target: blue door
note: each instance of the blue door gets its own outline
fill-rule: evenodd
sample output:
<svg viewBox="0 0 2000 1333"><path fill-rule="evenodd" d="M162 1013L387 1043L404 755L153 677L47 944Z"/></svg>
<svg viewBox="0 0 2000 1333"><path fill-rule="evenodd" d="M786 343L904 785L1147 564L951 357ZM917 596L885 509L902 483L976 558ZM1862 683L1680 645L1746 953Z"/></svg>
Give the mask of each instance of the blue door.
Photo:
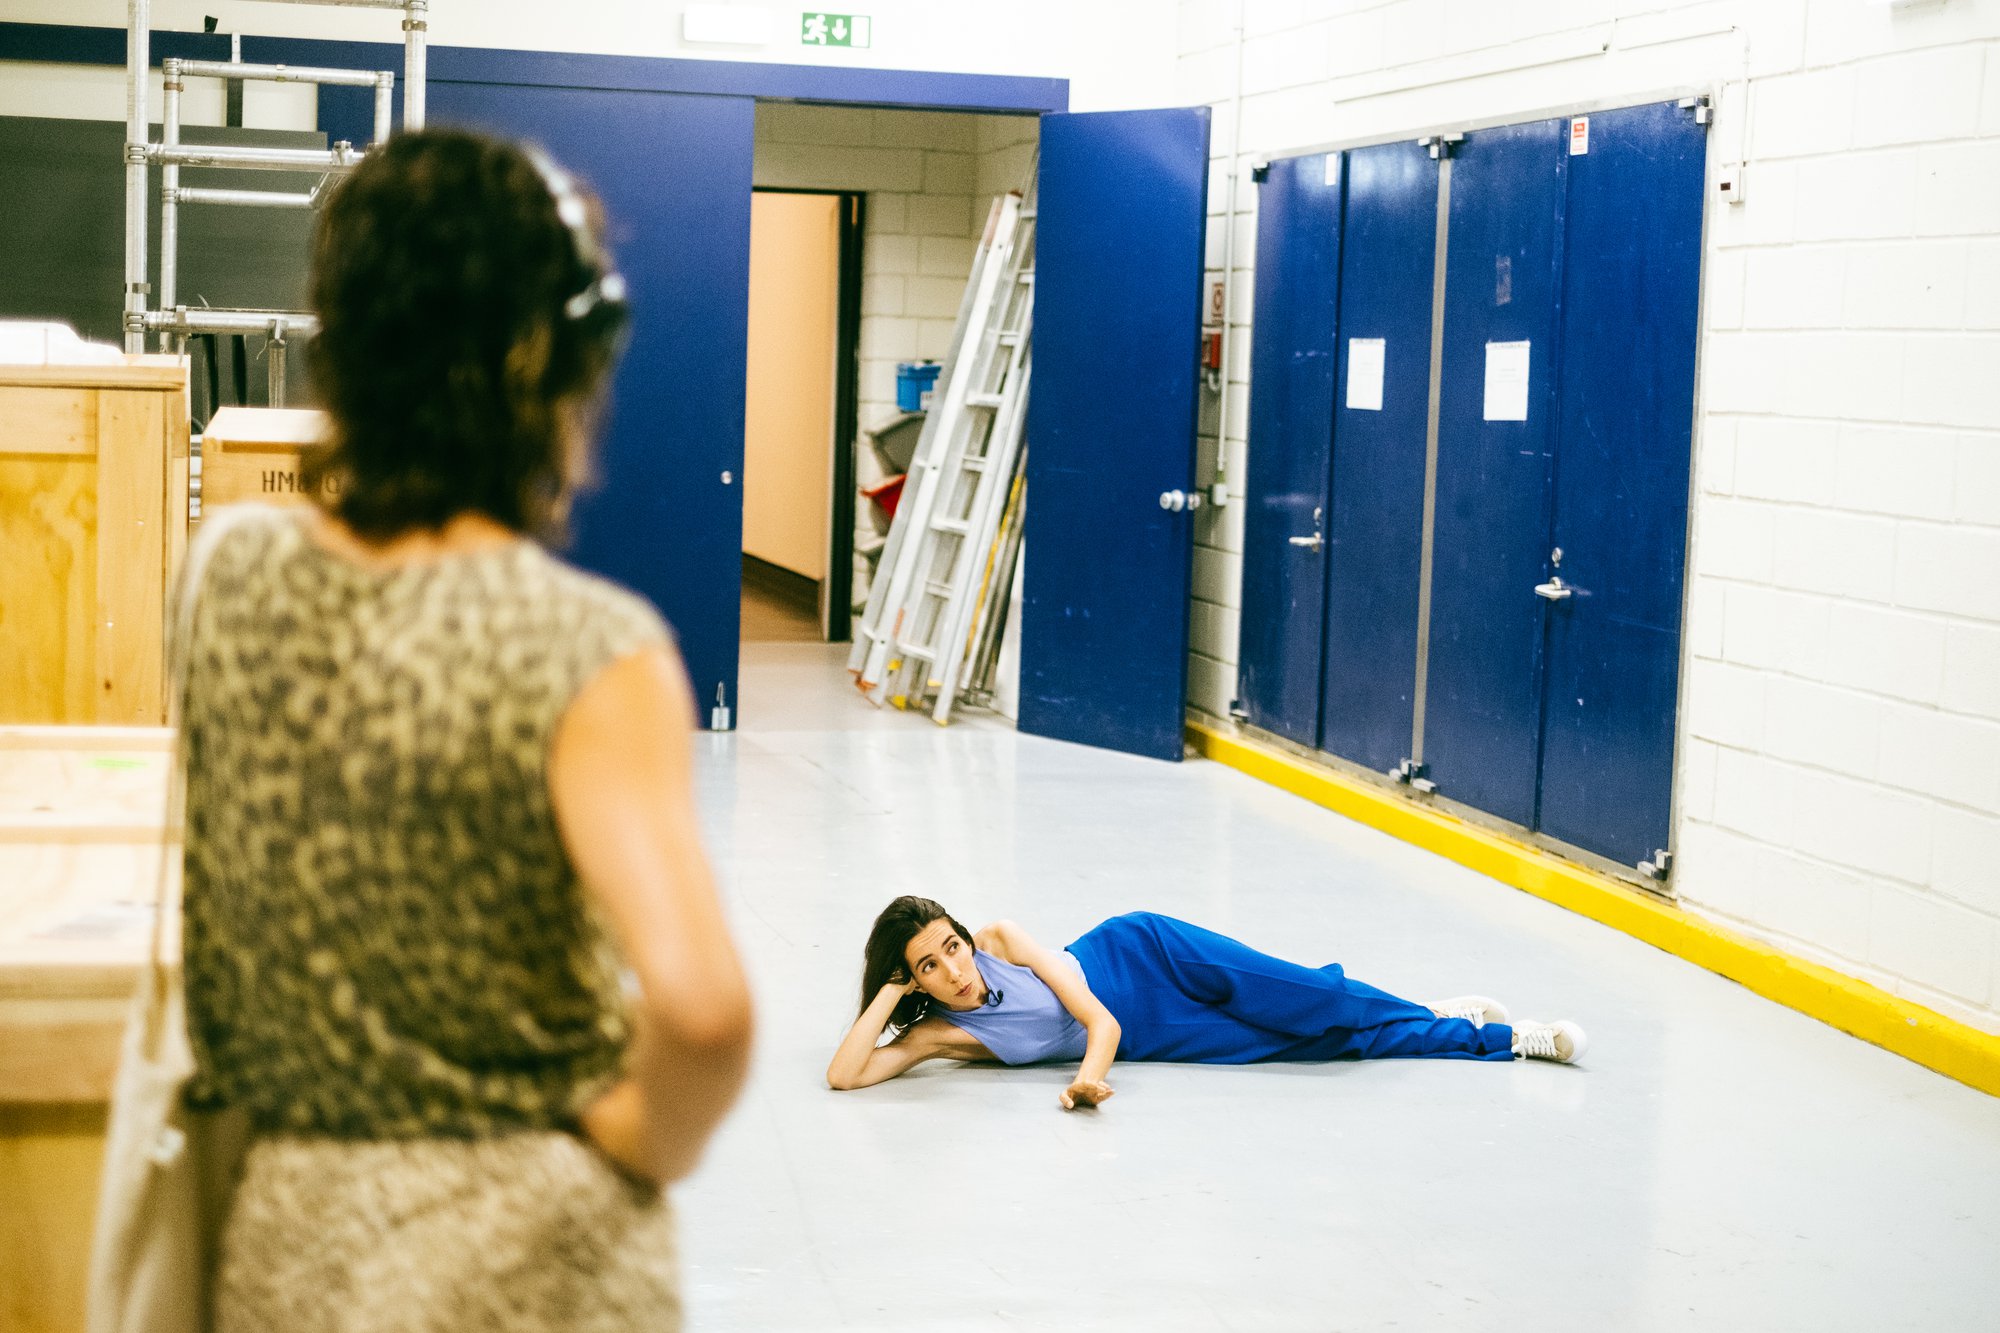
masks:
<svg viewBox="0 0 2000 1333"><path fill-rule="evenodd" d="M1558 572L1571 595L1547 604L1548 648L1539 827L1543 832L1630 865L1668 847L1693 406L1705 134L1688 109L1662 103L1590 116L1584 154L1569 157L1562 320L1562 366L1552 548L1563 552Z"/></svg>
<svg viewBox="0 0 2000 1333"><path fill-rule="evenodd" d="M634 316L629 347L617 373L600 446L597 486L579 502L573 521L573 559L648 596L675 628L706 723L718 695L735 709L738 668L744 400L754 102L750 98L433 81L429 95L430 121L480 126L539 142L599 192L612 223L611 241L630 290Z"/></svg>
<svg viewBox="0 0 2000 1333"><path fill-rule="evenodd" d="M1181 758L1186 686L1193 519L1188 510L1163 507L1162 497L1194 490L1196 406L1210 112L1203 107L1042 117L1036 270L1035 379L1028 417L1020 727L1030 733L1172 760Z"/></svg>
<svg viewBox="0 0 2000 1333"><path fill-rule="evenodd" d="M1566 122L1550 120L1470 133L1450 161L1444 328L1422 757L1440 794L1527 827L1536 821L1545 602L1534 589L1549 576L1551 460L1556 441L1555 398Z"/></svg>
<svg viewBox="0 0 2000 1333"><path fill-rule="evenodd" d="M1348 151L1340 307L1340 377L1334 407L1321 748L1379 772L1413 756L1413 715L1419 654L1418 635L1439 169L1424 147L1409 141Z"/></svg>
<svg viewBox="0 0 2000 1333"><path fill-rule="evenodd" d="M1332 424L1340 279L1340 154L1281 159L1268 164L1259 189L1238 692L1249 723L1307 746L1318 743L1322 668L1321 619L1325 594L1325 514Z"/></svg>

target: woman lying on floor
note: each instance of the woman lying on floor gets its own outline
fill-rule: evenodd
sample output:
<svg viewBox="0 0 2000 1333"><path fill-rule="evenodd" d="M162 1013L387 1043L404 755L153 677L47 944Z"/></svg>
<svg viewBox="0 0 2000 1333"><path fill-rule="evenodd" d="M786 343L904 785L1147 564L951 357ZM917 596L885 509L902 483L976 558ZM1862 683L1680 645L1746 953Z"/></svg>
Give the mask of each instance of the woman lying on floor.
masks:
<svg viewBox="0 0 2000 1333"><path fill-rule="evenodd" d="M1347 978L1337 964L1314 969L1268 956L1230 938L1154 913L1132 913L1106 920L1061 951L1049 950L1008 920L969 933L935 901L906 895L893 901L876 920L866 946L861 1011L826 1073L832 1088L846 1091L884 1082L929 1059L988 1060L1010 1065L1081 1060L1081 1069L1059 1100L1064 1109L1098 1105L1113 1094L1104 1077L1116 1059L1230 1064L1381 1058L1515 1059L1524 1056L1573 1063L1585 1049L1586 1035L1574 1022L1507 1024L1508 1012L1495 1001L1474 995L1428 1005L1407 1001Z"/></svg>

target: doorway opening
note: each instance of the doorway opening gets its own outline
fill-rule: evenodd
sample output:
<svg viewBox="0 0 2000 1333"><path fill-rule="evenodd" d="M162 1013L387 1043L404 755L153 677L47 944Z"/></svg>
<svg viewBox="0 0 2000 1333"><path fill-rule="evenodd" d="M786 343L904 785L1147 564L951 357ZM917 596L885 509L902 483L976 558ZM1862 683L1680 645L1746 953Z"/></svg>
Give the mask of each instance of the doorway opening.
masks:
<svg viewBox="0 0 2000 1333"><path fill-rule="evenodd" d="M948 354L958 310L991 197L1022 185L1034 157L1037 117L864 108L760 101L756 113L744 477L743 642L849 642L885 542L903 474L928 404L907 379ZM837 262L828 261L830 225L842 228ZM822 355L830 319L835 330L830 365Z"/></svg>

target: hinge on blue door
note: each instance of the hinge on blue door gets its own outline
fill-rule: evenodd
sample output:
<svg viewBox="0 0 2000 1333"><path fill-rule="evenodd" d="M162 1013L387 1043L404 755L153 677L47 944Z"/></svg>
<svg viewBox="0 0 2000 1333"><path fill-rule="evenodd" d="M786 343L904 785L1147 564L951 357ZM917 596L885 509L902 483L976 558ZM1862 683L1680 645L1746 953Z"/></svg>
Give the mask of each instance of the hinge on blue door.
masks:
<svg viewBox="0 0 2000 1333"><path fill-rule="evenodd" d="M1451 155L1457 144L1462 143L1465 137L1464 133L1446 133L1422 138L1418 140L1418 146L1426 148L1433 161Z"/></svg>
<svg viewBox="0 0 2000 1333"><path fill-rule="evenodd" d="M1700 126L1708 126L1713 120L1713 108L1711 98L1705 94L1681 99L1677 105L1682 109L1692 111L1694 122Z"/></svg>
<svg viewBox="0 0 2000 1333"><path fill-rule="evenodd" d="M1437 789L1436 784L1427 777L1428 768L1426 764L1405 758L1387 774L1399 783L1406 784L1416 791L1425 794L1434 794Z"/></svg>
<svg viewBox="0 0 2000 1333"><path fill-rule="evenodd" d="M1252 180L1257 183L1263 183L1268 177L1271 164L1267 161L1253 162L1251 169Z"/></svg>
<svg viewBox="0 0 2000 1333"><path fill-rule="evenodd" d="M1664 882L1671 872L1673 856L1669 850L1655 850L1651 860L1640 862L1637 867L1641 873L1656 881Z"/></svg>

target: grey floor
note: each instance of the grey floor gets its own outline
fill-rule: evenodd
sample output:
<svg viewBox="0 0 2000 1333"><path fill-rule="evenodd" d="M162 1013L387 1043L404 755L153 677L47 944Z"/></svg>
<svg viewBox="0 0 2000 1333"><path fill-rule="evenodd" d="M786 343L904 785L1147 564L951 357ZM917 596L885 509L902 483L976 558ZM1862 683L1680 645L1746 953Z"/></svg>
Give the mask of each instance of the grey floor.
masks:
<svg viewBox="0 0 2000 1333"><path fill-rule="evenodd" d="M1300 1330L1433 1329L2000 1330L2000 1102L1768 1002L1691 965L1211 763L1162 764L1043 741L982 720L942 729L912 715L874 710L849 686L838 645L747 645L738 733L701 739L701 782L711 844L759 993L761 1032L752 1085L697 1176L677 1192L694 1330ZM1581 1066L1415 1062L1233 1068L1130 1064L1112 1070L1118 1095L1098 1113L1064 1114L1055 1103L1068 1071L935 1065L870 1091L829 1092L822 1069L856 1006L861 941L882 903L911 890L939 898L970 926L1004 914L1056 945L1120 910L1171 912L1305 962L1341 961L1354 976L1418 999L1484 991L1529 1017L1578 1019L1593 1041Z"/></svg>
<svg viewBox="0 0 2000 1333"><path fill-rule="evenodd" d="M742 589L740 608L741 639L748 644L791 642L819 643L822 638L817 616L781 598L747 584Z"/></svg>

